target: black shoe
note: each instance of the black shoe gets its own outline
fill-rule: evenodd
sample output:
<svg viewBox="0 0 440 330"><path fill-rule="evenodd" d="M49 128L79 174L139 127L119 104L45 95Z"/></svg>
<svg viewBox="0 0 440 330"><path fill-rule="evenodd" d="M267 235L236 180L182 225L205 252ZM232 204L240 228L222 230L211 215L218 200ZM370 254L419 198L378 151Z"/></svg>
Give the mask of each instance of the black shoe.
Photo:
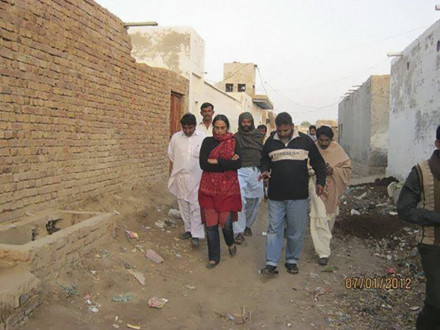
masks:
<svg viewBox="0 0 440 330"><path fill-rule="evenodd" d="M188 231L186 232L182 234L181 233L180 239L184 240L192 238L191 232Z"/></svg>
<svg viewBox="0 0 440 330"><path fill-rule="evenodd" d="M287 268L287 272L291 274L298 274L299 272L299 270L296 264L289 263L285 263L285 267Z"/></svg>
<svg viewBox="0 0 440 330"><path fill-rule="evenodd" d="M328 258L326 257L322 257L324 258L319 258L318 264L321 266L323 266L327 265L328 261Z"/></svg>
<svg viewBox="0 0 440 330"><path fill-rule="evenodd" d="M232 257L233 256L237 253L237 247L234 243L234 245L228 247L229 253Z"/></svg>
<svg viewBox="0 0 440 330"><path fill-rule="evenodd" d="M212 269L216 267L217 266L219 262L216 262L212 260L211 262L211 260L204 266L208 269Z"/></svg>
<svg viewBox="0 0 440 330"><path fill-rule="evenodd" d="M197 238L191 238L191 246L194 248L198 248L200 244L199 241L199 239Z"/></svg>
<svg viewBox="0 0 440 330"><path fill-rule="evenodd" d="M244 231L244 235L247 236L251 237L253 235L252 231L250 227L246 227Z"/></svg>
<svg viewBox="0 0 440 330"><path fill-rule="evenodd" d="M241 244L245 241L245 239L242 233L238 233L240 234L237 234L234 240L235 243L240 245Z"/></svg>
<svg viewBox="0 0 440 330"><path fill-rule="evenodd" d="M278 269L277 271L276 266L268 265L267 265L259 271L259 274L268 275L273 275L278 274Z"/></svg>

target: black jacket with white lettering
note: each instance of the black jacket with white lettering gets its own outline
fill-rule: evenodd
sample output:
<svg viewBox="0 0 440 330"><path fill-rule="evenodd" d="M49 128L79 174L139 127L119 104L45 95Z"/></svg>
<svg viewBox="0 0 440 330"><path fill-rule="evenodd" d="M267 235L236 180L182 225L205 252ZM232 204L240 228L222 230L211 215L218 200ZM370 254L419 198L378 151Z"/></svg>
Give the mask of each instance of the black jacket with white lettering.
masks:
<svg viewBox="0 0 440 330"><path fill-rule="evenodd" d="M326 167L325 162L312 139L308 136L302 133L295 131L291 139L286 145L281 141L276 133L271 135L267 140L264 146L261 167L263 171L271 171L271 176L269 180L268 194L268 198L274 200L292 200L305 199L309 197L308 184L309 176L307 164L308 159L310 159L310 164L315 172L317 180L317 184L324 186L326 181Z"/></svg>

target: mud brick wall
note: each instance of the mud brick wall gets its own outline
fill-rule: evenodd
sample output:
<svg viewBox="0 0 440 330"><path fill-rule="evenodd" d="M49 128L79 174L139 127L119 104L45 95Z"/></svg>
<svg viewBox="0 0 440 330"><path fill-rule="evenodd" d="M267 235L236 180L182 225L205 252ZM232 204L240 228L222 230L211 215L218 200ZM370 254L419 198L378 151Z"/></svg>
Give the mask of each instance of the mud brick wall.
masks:
<svg viewBox="0 0 440 330"><path fill-rule="evenodd" d="M130 54L131 47L128 35L121 20L91 0L0 0L0 222L19 218L28 210L54 204L58 206L79 200L102 191L112 191L138 183L147 183L166 178L168 169L166 152L169 136L170 97L171 91L182 94L187 104L188 81L172 72L136 63Z"/></svg>

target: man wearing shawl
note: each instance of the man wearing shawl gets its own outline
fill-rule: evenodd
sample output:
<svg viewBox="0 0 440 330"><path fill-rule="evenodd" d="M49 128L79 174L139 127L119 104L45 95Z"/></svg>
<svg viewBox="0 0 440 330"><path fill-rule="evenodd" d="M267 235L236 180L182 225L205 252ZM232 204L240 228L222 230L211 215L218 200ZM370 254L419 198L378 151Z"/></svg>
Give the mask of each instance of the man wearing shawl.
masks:
<svg viewBox="0 0 440 330"><path fill-rule="evenodd" d="M252 236L251 226L256 220L258 213L260 200L263 195L263 182L258 179L261 173L259 168L261 162L263 147L263 136L259 130L255 129L254 120L252 114L248 112L240 113L238 124L239 128L235 136L241 150L242 166L238 171L238 177L242 201L242 211L238 213L238 221L234 222L233 226L235 237L235 243L240 244L245 240L243 235Z"/></svg>
<svg viewBox="0 0 440 330"><path fill-rule="evenodd" d="M335 222L335 219L339 212L338 206L340 197L344 192L347 186L352 173L351 162L348 156L340 145L335 141L331 141L334 135L332 129L326 126L322 126L316 132L317 140L316 144L320 153L324 159L326 164L326 183L323 193L318 197L313 189L309 189L310 193L310 222L311 234L315 250L319 257L319 265L325 266L331 253L330 248L331 233ZM315 186L315 176L310 178L310 187Z"/></svg>

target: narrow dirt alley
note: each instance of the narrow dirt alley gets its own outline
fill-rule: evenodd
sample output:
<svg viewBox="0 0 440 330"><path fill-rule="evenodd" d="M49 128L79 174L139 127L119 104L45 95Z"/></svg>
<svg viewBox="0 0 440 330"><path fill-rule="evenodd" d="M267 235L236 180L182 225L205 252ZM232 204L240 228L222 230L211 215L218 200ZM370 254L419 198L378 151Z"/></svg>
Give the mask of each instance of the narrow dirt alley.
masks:
<svg viewBox="0 0 440 330"><path fill-rule="evenodd" d="M108 196L101 196L78 205L79 209L99 211L117 211L116 219L118 226L116 237L51 282L43 284L44 289L43 303L22 326L23 329L126 329L130 327L138 329L354 329L412 329L418 310L423 302L424 282L408 270L412 264L418 271L417 258L414 254L414 245L403 246L398 244L390 247L388 243L410 241L413 235L413 228L397 226L391 237L356 236L356 231L346 232L352 218L343 214L351 205L350 195L345 197L348 202L342 207L341 220L336 225L329 265L325 267L318 266L309 232L307 232L298 275L288 275L280 259L279 274L269 278L258 274L258 270L264 266L264 246L268 215L267 203L263 200L253 236L240 245L236 256L230 257L222 240L222 260L214 270L206 270L207 252L206 241L197 249L191 248L189 242L178 239L183 230L181 220L168 220L168 208L176 206L162 183L148 188L140 188L124 193ZM382 277L399 279L399 284L393 288L374 288L371 281ZM161 309L148 307L148 301L153 296L165 298L169 301ZM354 283L353 277L371 278L370 285L361 289L349 289ZM149 248L164 258L163 263L155 263L144 256ZM141 285L132 273L145 275L145 284ZM129 238L124 230L136 232L140 238ZM362 189L369 191L374 188L360 187L351 192L360 195ZM410 285L404 288L401 283L408 279Z"/></svg>

